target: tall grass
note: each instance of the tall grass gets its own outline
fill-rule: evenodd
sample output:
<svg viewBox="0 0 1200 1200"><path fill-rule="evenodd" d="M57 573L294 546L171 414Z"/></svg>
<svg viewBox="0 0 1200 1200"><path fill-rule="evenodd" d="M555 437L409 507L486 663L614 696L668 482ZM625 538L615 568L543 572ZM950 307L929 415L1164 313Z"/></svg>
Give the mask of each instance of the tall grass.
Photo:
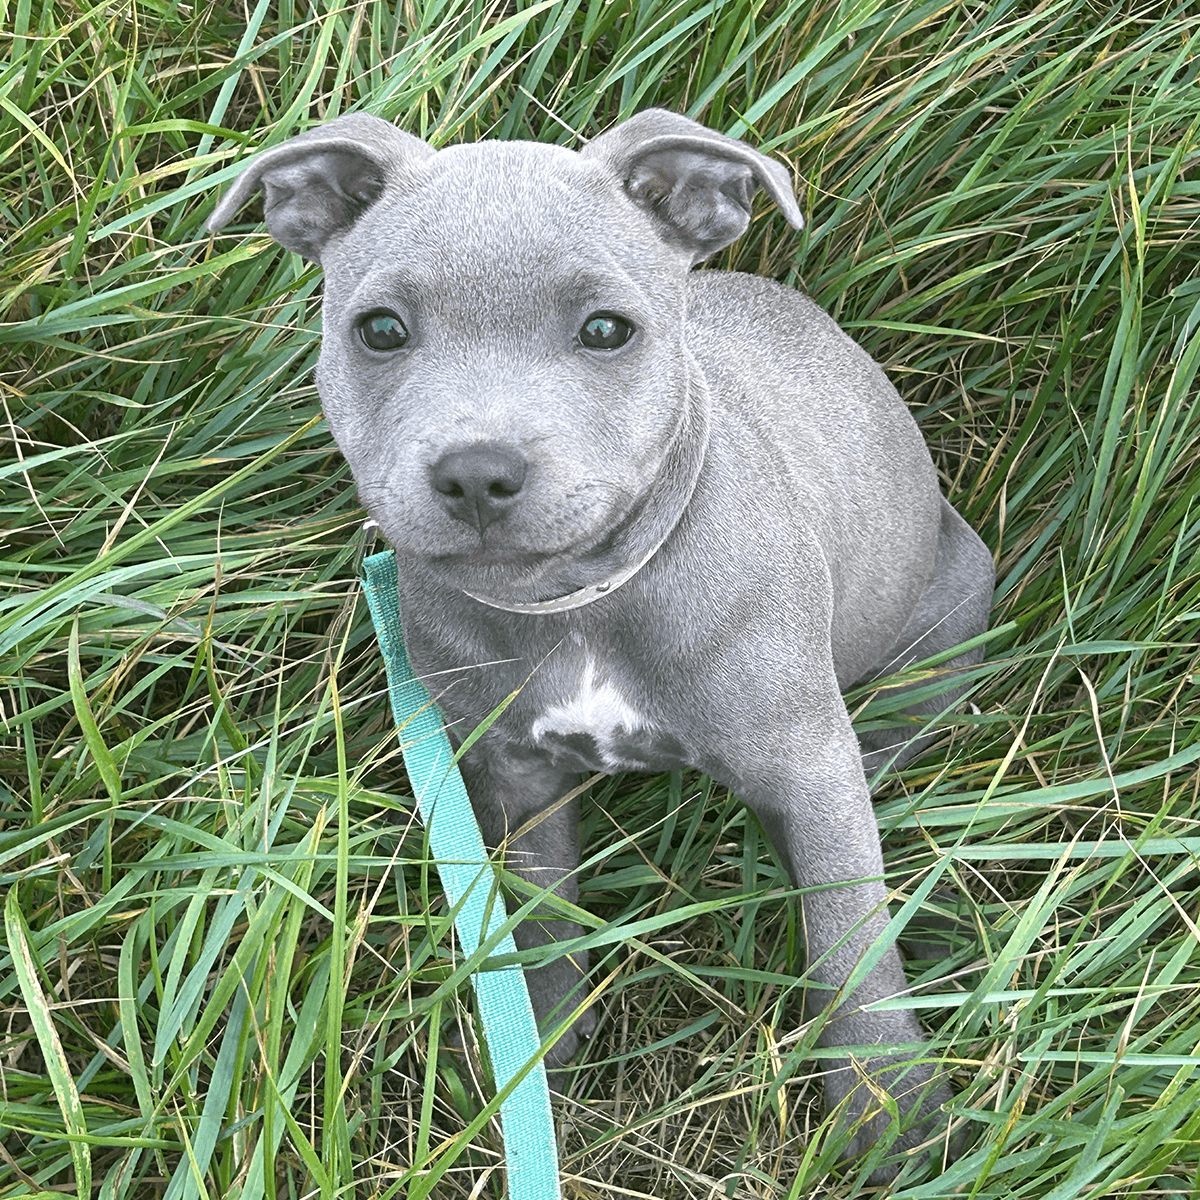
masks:
<svg viewBox="0 0 1200 1200"><path fill-rule="evenodd" d="M1186 3L677 0L402 0L398 4L207 6L8 3L0 75L0 264L3 593L0 597L0 848L6 944L0 951L0 1196L204 1197L397 1196L458 1196L500 1195L499 1135L476 1059L441 1051L465 981L389 729L380 665L355 573L369 539L312 388L319 279L252 223L213 241L201 222L248 152L352 107L380 113L439 145L479 137L527 137L571 144L643 106L665 105L752 140L792 164L810 225L799 239L766 209L720 262L803 286L887 366L933 445L946 492L997 552L996 632L974 699L935 748L881 790L878 807L901 938L936 1051L954 1065L968 1154L952 1167L909 1162L892 1189L906 1198L1200 1196L1200 688L1200 417L1195 400L1200 347L1200 29ZM560 1115L568 1197L786 1197L862 1195L872 1163L837 1167L838 1139L820 1109L813 1030L802 1022L799 909L763 836L734 799L698 776L599 783L588 805L584 902L592 916L600 1026ZM851 698L863 722L887 718L883 694Z"/></svg>

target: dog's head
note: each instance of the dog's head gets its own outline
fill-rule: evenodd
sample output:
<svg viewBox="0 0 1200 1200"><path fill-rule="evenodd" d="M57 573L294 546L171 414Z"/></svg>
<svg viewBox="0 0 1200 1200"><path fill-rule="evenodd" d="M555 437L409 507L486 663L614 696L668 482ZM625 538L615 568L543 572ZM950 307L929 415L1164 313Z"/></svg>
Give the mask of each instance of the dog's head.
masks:
<svg viewBox="0 0 1200 1200"><path fill-rule="evenodd" d="M596 138L581 152L530 142L464 144L439 151L376 117L350 114L255 157L211 216L209 229L222 228L256 188L264 189L266 223L276 240L324 267L324 331L317 383L334 435L354 474L362 500L393 546L467 592L531 601L597 582L664 537L691 493L707 427L707 396L682 336L687 271L746 230L755 188L764 187L797 229L802 223L785 169L751 148L675 114L650 109Z"/></svg>

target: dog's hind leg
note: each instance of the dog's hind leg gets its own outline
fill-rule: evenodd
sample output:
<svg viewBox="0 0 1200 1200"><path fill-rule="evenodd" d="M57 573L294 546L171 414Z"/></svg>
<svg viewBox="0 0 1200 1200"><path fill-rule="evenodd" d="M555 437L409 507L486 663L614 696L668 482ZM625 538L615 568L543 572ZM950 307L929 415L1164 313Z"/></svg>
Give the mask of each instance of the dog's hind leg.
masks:
<svg viewBox="0 0 1200 1200"><path fill-rule="evenodd" d="M981 539L944 497L935 572L899 638L869 677L876 678L897 672L908 666L973 638L986 631L994 586L994 568L991 555ZM925 749L937 736L936 732L914 736L913 724L955 708L968 685L954 680L955 671L982 661L983 647L975 647L939 666L946 686L936 694L922 698L900 710L911 720L907 725L860 731L858 736L868 777L885 764L897 769ZM933 680L925 680L900 688L900 694L929 687Z"/></svg>

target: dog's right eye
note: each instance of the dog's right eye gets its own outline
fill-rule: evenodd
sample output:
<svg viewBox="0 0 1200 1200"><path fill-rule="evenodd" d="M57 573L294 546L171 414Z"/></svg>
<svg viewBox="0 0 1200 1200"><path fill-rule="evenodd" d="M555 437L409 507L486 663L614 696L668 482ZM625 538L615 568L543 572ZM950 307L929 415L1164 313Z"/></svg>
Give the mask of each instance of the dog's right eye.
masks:
<svg viewBox="0 0 1200 1200"><path fill-rule="evenodd" d="M625 344L633 334L633 327L621 317L614 313L606 311L592 313L584 323L578 334L579 343L588 348L606 350L615 349Z"/></svg>
<svg viewBox="0 0 1200 1200"><path fill-rule="evenodd" d="M394 313L379 311L368 314L359 321L359 333L365 345L374 350L381 351L391 351L401 347L409 340L409 333L401 320Z"/></svg>

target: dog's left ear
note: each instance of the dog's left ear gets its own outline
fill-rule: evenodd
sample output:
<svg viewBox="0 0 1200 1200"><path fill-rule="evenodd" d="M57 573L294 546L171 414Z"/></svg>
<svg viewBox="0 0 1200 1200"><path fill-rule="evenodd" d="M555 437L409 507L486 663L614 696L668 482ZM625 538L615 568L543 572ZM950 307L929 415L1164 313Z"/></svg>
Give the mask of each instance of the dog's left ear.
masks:
<svg viewBox="0 0 1200 1200"><path fill-rule="evenodd" d="M795 199L789 172L780 164L739 141L713 131L685 117L660 109L649 109L595 138L579 153L586 159L603 161L615 170L630 198L651 216L664 239L691 254L694 265L739 237L748 227L753 193L761 185L796 230L803 228L803 220Z"/></svg>

